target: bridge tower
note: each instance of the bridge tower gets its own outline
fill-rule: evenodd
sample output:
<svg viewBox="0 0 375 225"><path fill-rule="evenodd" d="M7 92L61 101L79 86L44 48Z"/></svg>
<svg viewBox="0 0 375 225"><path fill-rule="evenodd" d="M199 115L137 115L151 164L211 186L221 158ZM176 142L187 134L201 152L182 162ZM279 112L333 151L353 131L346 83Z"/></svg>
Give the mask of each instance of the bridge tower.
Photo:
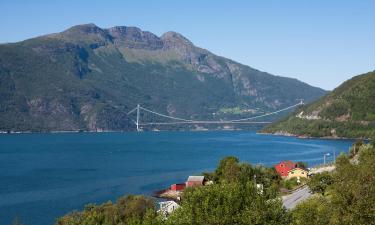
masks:
<svg viewBox="0 0 375 225"><path fill-rule="evenodd" d="M140 112L140 104L137 104L137 113L136 124L136 128L139 133L139 126Z"/></svg>

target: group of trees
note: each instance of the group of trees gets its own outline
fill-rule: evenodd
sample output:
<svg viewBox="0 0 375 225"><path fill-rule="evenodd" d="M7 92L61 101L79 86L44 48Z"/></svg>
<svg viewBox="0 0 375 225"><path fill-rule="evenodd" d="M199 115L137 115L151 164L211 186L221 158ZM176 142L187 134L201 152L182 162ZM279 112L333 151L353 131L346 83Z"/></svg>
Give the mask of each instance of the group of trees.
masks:
<svg viewBox="0 0 375 225"><path fill-rule="evenodd" d="M135 224L142 225L160 224L160 218L156 211L156 206L154 200L148 197L137 195L130 195L125 197L119 198L115 204L109 201L100 205L90 204L85 206L84 210L80 212L75 211L58 219L55 225L131 225Z"/></svg>
<svg viewBox="0 0 375 225"><path fill-rule="evenodd" d="M347 155L343 154L338 157L336 161L336 170L332 173L323 173L312 177L309 183L310 190L318 194L299 205L291 212L291 216L292 224L298 225L321 224L338 225L355 224L362 225L375 224L375 178L374 174L375 168L375 148L373 144L362 144L357 150L358 160L353 160Z"/></svg>
<svg viewBox="0 0 375 225"><path fill-rule="evenodd" d="M58 219L55 225L130 225L134 224L141 225L174 225L185 224L189 225L212 224L224 225L229 224L265 224L310 225L327 224L331 225L362 224L375 224L375 178L374 174L375 168L375 149L373 144L363 144L358 147L358 161L353 161L349 156L342 154L336 159L336 170L332 173L327 172L313 176L308 182L309 187L315 195L299 205L295 209L288 211L284 208L278 194L278 189L282 183L280 178L273 169L239 162L236 157L227 157L221 160L216 170L212 173L204 173L208 178L214 181L213 185L185 189L180 208L170 215L167 219L158 214L153 200L143 196L130 196L120 199L114 204L110 202L99 205L89 205L81 212L74 212ZM262 184L263 188L261 192L256 184Z"/></svg>

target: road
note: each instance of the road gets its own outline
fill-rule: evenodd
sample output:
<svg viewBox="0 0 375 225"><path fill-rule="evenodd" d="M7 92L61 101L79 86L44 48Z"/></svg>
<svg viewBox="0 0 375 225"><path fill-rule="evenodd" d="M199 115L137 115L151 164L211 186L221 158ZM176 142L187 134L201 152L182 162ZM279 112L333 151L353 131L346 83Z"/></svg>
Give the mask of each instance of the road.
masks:
<svg viewBox="0 0 375 225"><path fill-rule="evenodd" d="M296 191L289 195L285 196L282 197L283 205L286 209L293 209L296 205L305 200L311 196L311 193L309 192L309 188L306 186Z"/></svg>

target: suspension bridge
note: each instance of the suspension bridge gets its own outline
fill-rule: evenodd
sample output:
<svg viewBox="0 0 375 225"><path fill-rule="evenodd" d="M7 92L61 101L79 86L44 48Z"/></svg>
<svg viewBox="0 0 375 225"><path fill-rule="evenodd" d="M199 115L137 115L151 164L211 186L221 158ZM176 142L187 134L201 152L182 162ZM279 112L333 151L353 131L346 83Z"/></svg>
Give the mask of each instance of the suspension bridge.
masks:
<svg viewBox="0 0 375 225"><path fill-rule="evenodd" d="M190 124L267 124L272 123L267 121L253 121L253 120L280 113L281 112L294 108L298 106L305 105L302 98L298 103L278 110L260 115L240 119L230 120L215 120L217 121L209 120L197 120L187 119L171 116L156 112L152 110L143 107L139 104L133 109L126 114L129 116L134 113L136 113L136 119L131 119L136 126L137 131L140 131L142 126L161 125L167 125ZM154 115L172 120L171 122L141 122L141 111L143 111Z"/></svg>

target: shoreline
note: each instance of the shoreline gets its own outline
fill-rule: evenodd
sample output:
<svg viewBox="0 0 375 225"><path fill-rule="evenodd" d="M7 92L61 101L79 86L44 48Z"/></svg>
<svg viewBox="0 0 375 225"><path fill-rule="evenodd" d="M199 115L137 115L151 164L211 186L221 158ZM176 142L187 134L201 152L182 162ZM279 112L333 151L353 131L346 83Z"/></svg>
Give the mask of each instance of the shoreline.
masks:
<svg viewBox="0 0 375 225"><path fill-rule="evenodd" d="M349 140L351 141L356 140L359 138L339 137L328 136L322 137L317 137L302 135L298 135L285 132L280 132L270 133L260 132L253 130L235 129L231 130L225 129L217 129L211 130L208 129L204 130L156 130L158 131L153 130L141 131L142 132L208 132L221 131L230 132L245 131L254 132L258 135L267 135L287 137L292 137L300 139L310 139L333 140ZM88 131L76 130L71 131L9 131L11 132L4 131L0 131L0 135L24 134L50 134L71 133L135 133L139 131L113 130ZM370 141L366 137L365 141Z"/></svg>
<svg viewBox="0 0 375 225"><path fill-rule="evenodd" d="M133 130L112 130L92 131L73 130L71 131L9 131L11 132L4 131L0 131L0 135L23 134L49 134L68 133L135 133L139 131ZM241 131L245 131L254 132L257 130L250 130L252 129L247 130L241 129L231 129L233 130L225 129L211 129L213 130L208 129L204 130L198 129L195 129L191 130L143 130L138 132L156 132L154 133L163 132L206 132L223 131L232 132Z"/></svg>
<svg viewBox="0 0 375 225"><path fill-rule="evenodd" d="M327 136L321 137L316 137L304 135L298 135L285 132L266 133L264 132L256 132L256 134L263 135L281 136L284 137L292 137L300 139L312 139L329 140L343 140L354 141L358 139L358 138L340 137ZM367 138L363 140L369 140Z"/></svg>
<svg viewBox="0 0 375 225"><path fill-rule="evenodd" d="M270 133L260 132L253 130L236 129L232 130L224 129L218 129L212 130L206 129L208 130L156 130L158 131L153 130L141 131L142 132L212 132L219 131L230 132L245 131L254 132L258 135L268 135L284 137L292 137L300 139L306 139L329 140L341 140L354 141L359 138L339 137L326 136L324 137L316 137L303 135L299 135L288 133L282 132ZM85 131L78 130L74 131L37 131L39 132L33 131L14 131L8 132L4 131L0 131L0 136L3 135L27 134L50 134L81 133L137 133L138 131L113 130L90 131ZM369 141L371 140L366 138L362 140Z"/></svg>

